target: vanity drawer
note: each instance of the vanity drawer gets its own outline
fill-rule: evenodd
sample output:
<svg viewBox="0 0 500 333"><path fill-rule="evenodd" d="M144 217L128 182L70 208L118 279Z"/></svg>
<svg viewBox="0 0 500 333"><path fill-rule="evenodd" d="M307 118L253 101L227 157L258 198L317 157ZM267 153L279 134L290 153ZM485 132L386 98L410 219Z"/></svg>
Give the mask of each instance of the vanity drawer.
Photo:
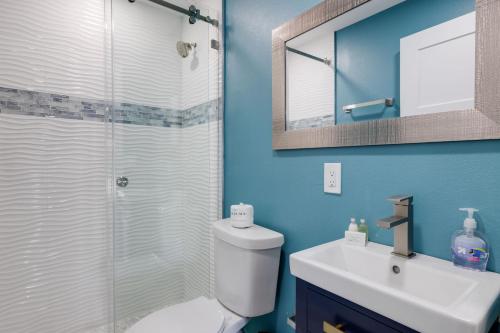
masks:
<svg viewBox="0 0 500 333"><path fill-rule="evenodd" d="M352 302L322 289L300 279L296 279L296 313L295 320L297 333L337 333L341 332L354 333L418 333L418 332L401 324ZM500 333L500 324L498 319L488 331L490 333Z"/></svg>
<svg viewBox="0 0 500 333"><path fill-rule="evenodd" d="M418 333L418 332L392 320L340 297L319 288L297 278L296 326L296 333L337 333L341 332L352 333Z"/></svg>
<svg viewBox="0 0 500 333"><path fill-rule="evenodd" d="M308 333L336 333L340 332L355 333L383 332L386 333L398 333L402 332L380 322L373 318L329 298L321 294L311 291L308 295L307 324Z"/></svg>

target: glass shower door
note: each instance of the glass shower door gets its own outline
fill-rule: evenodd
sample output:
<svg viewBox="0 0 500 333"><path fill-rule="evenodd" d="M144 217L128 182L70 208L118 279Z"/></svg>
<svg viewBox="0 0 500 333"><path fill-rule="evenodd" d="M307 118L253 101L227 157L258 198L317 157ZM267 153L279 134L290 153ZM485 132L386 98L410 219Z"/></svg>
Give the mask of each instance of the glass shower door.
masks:
<svg viewBox="0 0 500 333"><path fill-rule="evenodd" d="M218 52L210 47L215 28L204 22L189 24L187 16L146 0L131 3L124 0L112 0L113 35L113 161L116 184L114 203L114 268L115 332L121 332L141 318L155 310L201 296L210 296L212 292L212 255L210 237L210 223L220 215L218 168L218 135L219 131L218 100ZM191 3L177 0L176 5L187 9Z"/></svg>

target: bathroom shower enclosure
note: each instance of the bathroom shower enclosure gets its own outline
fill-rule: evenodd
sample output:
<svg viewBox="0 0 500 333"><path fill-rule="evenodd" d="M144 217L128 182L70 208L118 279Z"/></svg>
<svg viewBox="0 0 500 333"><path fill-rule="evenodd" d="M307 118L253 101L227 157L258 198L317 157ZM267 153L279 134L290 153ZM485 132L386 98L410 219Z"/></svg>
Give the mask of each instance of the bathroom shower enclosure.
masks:
<svg viewBox="0 0 500 333"><path fill-rule="evenodd" d="M139 319L155 310L204 295L213 295L213 256L210 224L221 216L221 149L222 107L220 8L215 1L108 0L66 1L62 0L4 0L0 8L0 333L63 333L123 332Z"/></svg>

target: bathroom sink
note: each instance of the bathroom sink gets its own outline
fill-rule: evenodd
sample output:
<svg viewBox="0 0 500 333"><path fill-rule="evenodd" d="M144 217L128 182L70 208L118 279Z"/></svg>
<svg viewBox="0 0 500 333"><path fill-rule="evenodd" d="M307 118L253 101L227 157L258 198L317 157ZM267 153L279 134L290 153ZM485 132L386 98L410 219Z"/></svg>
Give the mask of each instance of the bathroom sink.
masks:
<svg viewBox="0 0 500 333"><path fill-rule="evenodd" d="M295 253L290 256L291 272L294 276L421 332L439 333L484 333L492 325L498 314L500 307L500 275L495 273L470 271L453 266L451 262L420 254L411 259L403 258L391 255L392 247L370 242L365 248L349 245L342 239Z"/></svg>

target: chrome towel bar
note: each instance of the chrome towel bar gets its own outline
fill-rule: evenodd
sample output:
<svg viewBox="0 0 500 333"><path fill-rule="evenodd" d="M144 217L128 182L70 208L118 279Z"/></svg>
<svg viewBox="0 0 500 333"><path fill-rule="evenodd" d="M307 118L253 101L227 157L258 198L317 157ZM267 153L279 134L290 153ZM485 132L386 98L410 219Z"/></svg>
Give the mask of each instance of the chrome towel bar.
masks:
<svg viewBox="0 0 500 333"><path fill-rule="evenodd" d="M386 105L384 106L390 107L394 105L394 98L386 98L384 99L379 99L361 103L354 104L343 106L343 111L347 113L351 113L354 109L366 107L375 105L384 104Z"/></svg>

